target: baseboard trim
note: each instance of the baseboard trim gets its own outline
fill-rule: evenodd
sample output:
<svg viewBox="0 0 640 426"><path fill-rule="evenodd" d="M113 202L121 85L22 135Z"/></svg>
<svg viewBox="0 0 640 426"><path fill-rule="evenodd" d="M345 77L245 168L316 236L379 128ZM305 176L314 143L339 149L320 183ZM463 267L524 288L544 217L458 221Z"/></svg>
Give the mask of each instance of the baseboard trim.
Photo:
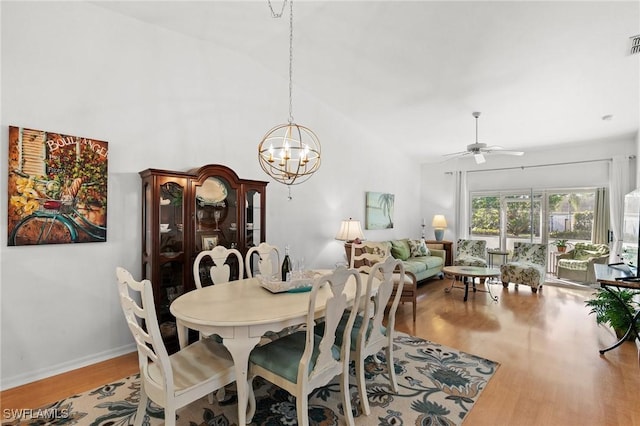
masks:
<svg viewBox="0 0 640 426"><path fill-rule="evenodd" d="M136 350L136 344L132 343L121 347L62 363L43 369L19 375L2 378L2 382L0 386L0 391L4 391L15 387L20 386L60 374L108 360L116 357L130 353Z"/></svg>

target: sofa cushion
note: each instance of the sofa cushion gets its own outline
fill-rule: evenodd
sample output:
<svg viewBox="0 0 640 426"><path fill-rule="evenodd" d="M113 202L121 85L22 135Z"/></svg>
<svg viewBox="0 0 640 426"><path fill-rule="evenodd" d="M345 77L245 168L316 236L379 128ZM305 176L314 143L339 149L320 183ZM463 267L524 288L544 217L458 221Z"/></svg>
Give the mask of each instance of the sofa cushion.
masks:
<svg viewBox="0 0 640 426"><path fill-rule="evenodd" d="M426 245L425 241L421 239L417 240L413 239L409 239L408 242L410 249L410 257L418 257L429 256L430 254L428 247Z"/></svg>
<svg viewBox="0 0 640 426"><path fill-rule="evenodd" d="M573 259L578 260L589 260L590 258L603 256L609 253L609 248L607 245L603 244L576 243L575 248L571 252Z"/></svg>
<svg viewBox="0 0 640 426"><path fill-rule="evenodd" d="M423 272L429 269L437 268L443 265L443 259L439 257L435 256L425 256L421 257L410 258L403 262L406 271L418 275Z"/></svg>
<svg viewBox="0 0 640 426"><path fill-rule="evenodd" d="M408 239L403 239L399 240L391 240L391 254L394 258L405 261L409 258L411 253L408 241Z"/></svg>
<svg viewBox="0 0 640 426"><path fill-rule="evenodd" d="M573 270L577 270L586 271L588 268L588 260L565 259L559 259L557 266L559 267L568 269Z"/></svg>
<svg viewBox="0 0 640 426"><path fill-rule="evenodd" d="M427 270L428 268L426 263L417 260L418 258L410 258L407 260L402 262L406 272L410 272L416 275Z"/></svg>

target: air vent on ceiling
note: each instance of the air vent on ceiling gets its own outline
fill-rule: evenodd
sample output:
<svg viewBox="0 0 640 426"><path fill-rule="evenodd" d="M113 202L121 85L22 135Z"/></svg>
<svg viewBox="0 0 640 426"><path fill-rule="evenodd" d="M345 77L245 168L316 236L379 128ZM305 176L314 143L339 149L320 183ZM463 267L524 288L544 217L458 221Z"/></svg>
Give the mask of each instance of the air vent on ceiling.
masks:
<svg viewBox="0 0 640 426"><path fill-rule="evenodd" d="M631 41L630 54L636 54L640 53L640 35L636 35L636 36L629 37Z"/></svg>

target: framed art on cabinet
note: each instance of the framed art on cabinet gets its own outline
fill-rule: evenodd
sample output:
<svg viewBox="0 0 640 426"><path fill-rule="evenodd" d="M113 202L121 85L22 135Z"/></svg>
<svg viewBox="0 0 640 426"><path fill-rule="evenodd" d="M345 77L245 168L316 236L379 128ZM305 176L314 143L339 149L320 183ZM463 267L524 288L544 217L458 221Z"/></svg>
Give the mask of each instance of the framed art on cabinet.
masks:
<svg viewBox="0 0 640 426"><path fill-rule="evenodd" d="M218 245L218 236L216 235L202 235L202 250L210 250L214 248L214 247Z"/></svg>
<svg viewBox="0 0 640 426"><path fill-rule="evenodd" d="M377 229L389 229L393 228L394 200L394 194L375 192L366 192L366 229L370 230Z"/></svg>
<svg viewBox="0 0 640 426"><path fill-rule="evenodd" d="M105 242L107 237L108 142L46 131L9 126L8 183L8 246L94 242Z"/></svg>

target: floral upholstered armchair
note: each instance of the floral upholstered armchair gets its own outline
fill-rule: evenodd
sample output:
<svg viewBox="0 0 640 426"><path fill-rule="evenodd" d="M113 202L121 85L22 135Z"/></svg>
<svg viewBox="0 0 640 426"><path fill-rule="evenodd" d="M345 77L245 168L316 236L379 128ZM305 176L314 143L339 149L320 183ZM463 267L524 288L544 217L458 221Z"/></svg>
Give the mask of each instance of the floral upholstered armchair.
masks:
<svg viewBox="0 0 640 426"><path fill-rule="evenodd" d="M608 263L609 255L609 247L605 244L576 243L573 249L563 254L557 256L557 277L587 283L596 283L594 267L594 263Z"/></svg>
<svg viewBox="0 0 640 426"><path fill-rule="evenodd" d="M517 286L521 284L530 286L533 293L542 288L546 274L547 245L543 244L519 242L515 242L512 260L500 266L501 276L501 280L505 289L511 281Z"/></svg>
<svg viewBox="0 0 640 426"><path fill-rule="evenodd" d="M482 240L472 240L460 239L457 241L456 252L456 256L453 262L453 266L470 266L487 267L486 252L486 241Z"/></svg>
<svg viewBox="0 0 640 426"><path fill-rule="evenodd" d="M487 267L486 252L486 240L476 240L458 239L456 246L456 256L453 261L453 266L464 266ZM482 285L485 281L485 278L480 278L479 280Z"/></svg>

